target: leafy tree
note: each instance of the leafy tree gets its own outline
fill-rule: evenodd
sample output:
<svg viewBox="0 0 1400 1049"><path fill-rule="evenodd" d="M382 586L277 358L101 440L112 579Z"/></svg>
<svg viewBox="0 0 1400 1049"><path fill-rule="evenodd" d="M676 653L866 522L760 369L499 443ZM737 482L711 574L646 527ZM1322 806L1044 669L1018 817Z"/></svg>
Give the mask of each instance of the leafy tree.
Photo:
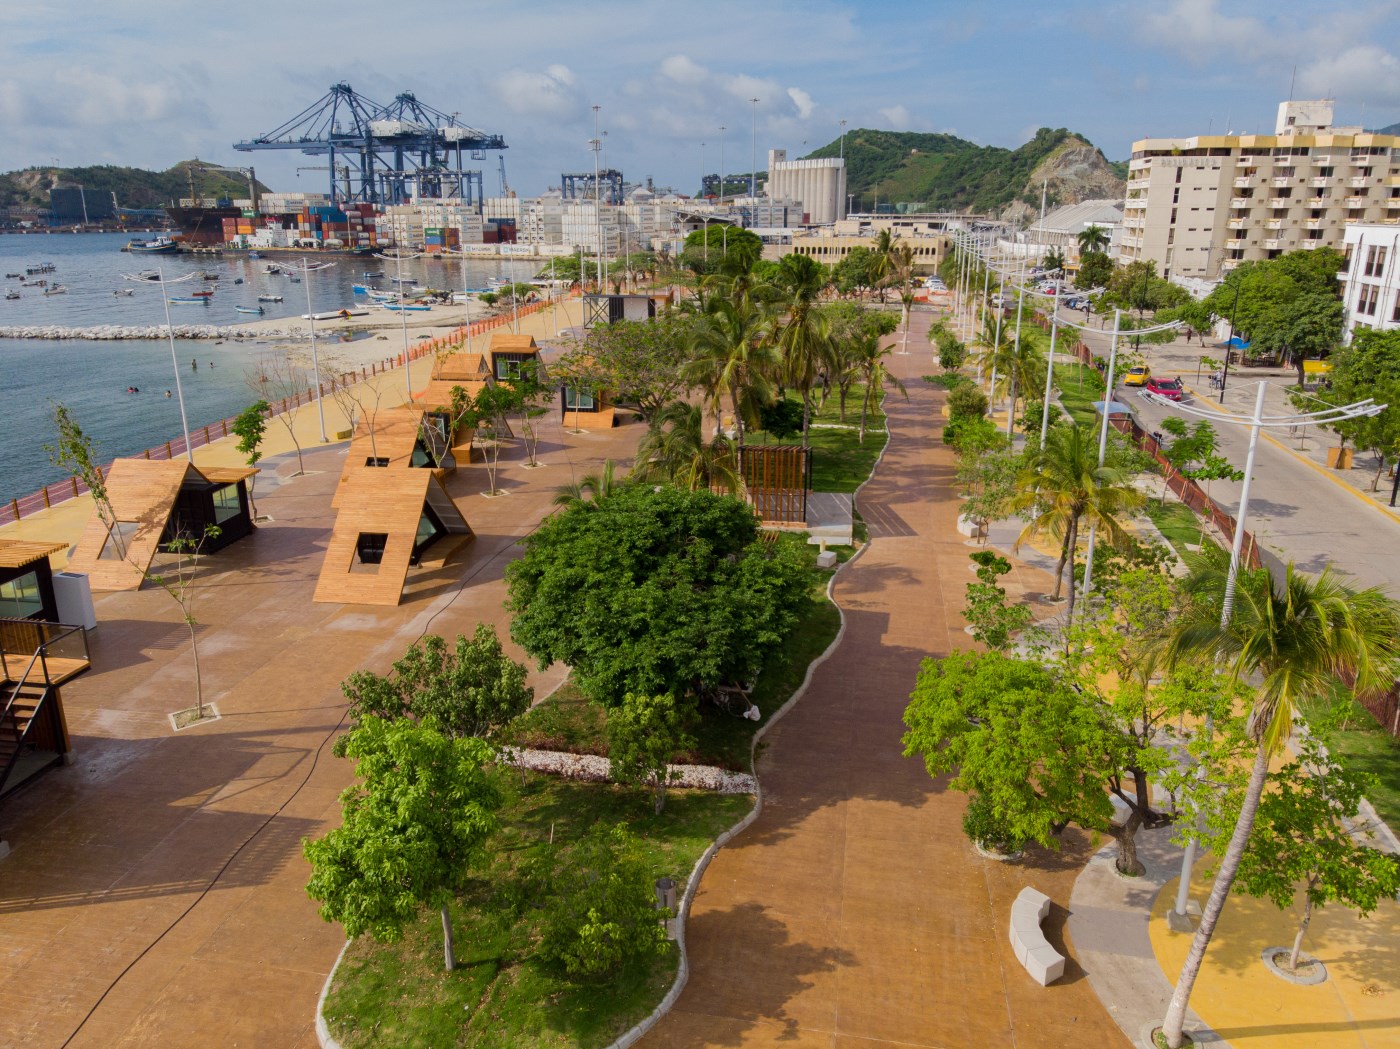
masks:
<svg viewBox="0 0 1400 1049"><path fill-rule="evenodd" d="M880 335L871 332L860 337L852 348L864 387L861 408L859 440L862 445L866 432L869 410L882 394L885 386L890 386L908 398L908 394L902 382L889 371L887 361L893 351L892 346L882 344Z"/></svg>
<svg viewBox="0 0 1400 1049"><path fill-rule="evenodd" d="M120 529L116 528L117 520L106 489L105 476L99 461L95 442L81 427L69 408L55 400L50 406L57 436L56 443L45 447L55 468L66 471L84 485L92 496L95 510L104 526L119 558L126 559L125 540Z"/></svg>
<svg viewBox="0 0 1400 1049"><path fill-rule="evenodd" d="M606 459L599 473L586 475L577 482L558 488L553 503L557 506L567 506L587 502L590 498L595 501L608 497L627 481L616 477L614 460Z"/></svg>
<svg viewBox="0 0 1400 1049"><path fill-rule="evenodd" d="M563 869L552 877L539 952L545 960L561 964L570 975L599 980L615 977L633 959L664 955L671 949L662 923L673 915L656 907L653 878L634 836L620 825L605 831L597 831L571 848Z"/></svg>
<svg viewBox="0 0 1400 1049"><path fill-rule="evenodd" d="M782 260L779 286L782 292L780 303L782 314L774 323L769 335L779 358L779 366L783 383L795 386L801 395L803 407L802 444L807 448L811 410L811 392L819 373L831 356L831 335L827 317L817 306L819 296L827 281L824 269L809 256L790 254Z"/></svg>
<svg viewBox="0 0 1400 1049"><path fill-rule="evenodd" d="M1077 241L1081 257L1093 253L1103 254L1109 245L1110 239L1108 230L1095 224L1091 224L1077 234Z"/></svg>
<svg viewBox="0 0 1400 1049"><path fill-rule="evenodd" d="M703 437L700 406L678 401L670 405L654 418L648 431L639 444L633 478L644 483L666 483L691 491L721 489L732 495L741 491L742 479L738 470L736 442L721 433L708 442Z"/></svg>
<svg viewBox="0 0 1400 1049"><path fill-rule="evenodd" d="M260 446L265 436L267 417L272 408L267 401L260 399L240 413L233 421L231 428L238 439L235 446L249 467L254 467L262 458ZM256 474L249 477L248 490L251 514L256 519L256 512L253 496L253 491L256 478Z"/></svg>
<svg viewBox="0 0 1400 1049"><path fill-rule="evenodd" d="M985 418L989 405L988 399L985 393L974 385L961 385L949 392L947 400L950 416L950 422L957 422L967 419Z"/></svg>
<svg viewBox="0 0 1400 1049"><path fill-rule="evenodd" d="M967 348L948 327L946 317L930 327L929 334L930 341L937 347L939 365L945 372L954 371L962 366L968 356Z"/></svg>
<svg viewBox="0 0 1400 1049"><path fill-rule="evenodd" d="M1374 840L1374 831L1357 820L1367 783L1366 779L1337 762L1327 752L1320 737L1310 734L1301 739L1299 757L1289 762L1269 778L1274 788L1260 798L1257 819L1237 874L1239 887L1250 896L1269 898L1281 911L1291 910L1300 887L1304 911L1290 952L1289 968L1294 970L1314 910L1332 902L1341 902L1365 917L1400 890L1400 860L1357 839Z"/></svg>
<svg viewBox="0 0 1400 1049"><path fill-rule="evenodd" d="M863 296L863 293L875 286L877 279L873 272L874 268L874 258L869 248L857 247L849 252L832 267L832 280L839 294L847 296Z"/></svg>
<svg viewBox="0 0 1400 1049"><path fill-rule="evenodd" d="M518 374L506 381L512 393L509 408L518 416L525 445L528 466L538 466L536 458L539 436L534 422L548 412L547 406L552 394L552 388L546 384L542 365L537 361L522 366Z"/></svg>
<svg viewBox="0 0 1400 1049"><path fill-rule="evenodd" d="M648 321L622 321L593 327L582 345L569 350L550 366L553 377L570 386L608 389L619 403L635 404L644 418L649 419L686 389L687 382L682 375L682 360L696 317L676 311L670 311Z"/></svg>
<svg viewBox="0 0 1400 1049"><path fill-rule="evenodd" d="M163 571L143 571L133 563L132 567L166 594L180 609L181 618L189 633L196 685L195 720L203 720L206 715L203 701L202 674L198 648L198 621L194 611L197 589L194 585L205 543L217 539L221 533L221 528L209 523L198 536L181 531L163 544L162 548L176 557L173 566Z"/></svg>
<svg viewBox="0 0 1400 1049"><path fill-rule="evenodd" d="M1014 635L1032 623L1033 615L1030 608L1022 604L1007 606L1005 589L999 585L998 579L1012 570L1010 562L993 551L985 550L968 555L977 566L977 582L966 584L966 599L964 615L971 627L973 638L994 651L1005 652L1010 649Z"/></svg>
<svg viewBox="0 0 1400 1049"><path fill-rule="evenodd" d="M1329 693L1343 675L1361 692L1390 685L1400 651L1400 606L1377 588L1355 589L1339 580L1329 567L1314 579L1289 568L1277 582L1266 569L1239 571L1232 615L1222 626L1221 613L1226 569L1223 556L1205 558L1186 580L1186 589L1193 599L1172 642L1173 657L1218 657L1236 682L1257 676L1249 733L1257 749L1229 842L1217 852L1222 862L1163 1022L1163 1035L1172 1049L1182 1045L1182 1028L1190 994L1249 841L1268 774L1270 759L1287 740L1299 702Z"/></svg>
<svg viewBox="0 0 1400 1049"><path fill-rule="evenodd" d="M1192 299L1179 305L1159 310L1154 318L1154 322L1181 321L1184 327L1184 334L1188 340L1193 337L1198 338L1202 347L1206 346L1206 336L1211 332L1215 317L1209 305L1203 300Z"/></svg>
<svg viewBox="0 0 1400 1049"><path fill-rule="evenodd" d="M1106 303L1137 311L1139 317L1150 311L1182 306L1190 300L1190 295L1184 288L1160 277L1152 260L1133 261L1115 270L1108 282L1103 298Z"/></svg>
<svg viewBox="0 0 1400 1049"><path fill-rule="evenodd" d="M1042 264L1047 272L1053 272L1063 269L1065 262L1065 256L1063 251L1058 247L1051 247L1045 254L1042 259Z"/></svg>
<svg viewBox="0 0 1400 1049"><path fill-rule="evenodd" d="M1377 466L1371 489L1376 490L1387 460L1400 458L1400 331L1361 329L1354 333L1351 343L1332 355L1331 389L1296 399L1303 411L1317 409L1317 400L1338 405L1354 403L1369 397L1387 406L1378 416L1351 420L1334 427L1343 438L1353 439L1358 447L1376 454Z"/></svg>
<svg viewBox="0 0 1400 1049"><path fill-rule="evenodd" d="M564 508L523 540L526 554L506 567L513 639L544 666L557 661L572 667L580 689L591 698L615 706L626 693L680 696L754 678L769 653L784 642L808 599L811 571L791 543L758 543L758 525L752 511L740 501L702 489L690 491L670 486L626 485L604 500Z"/></svg>
<svg viewBox="0 0 1400 1049"><path fill-rule="evenodd" d="M647 785L651 790L656 815L663 811L668 784L680 776L668 767L678 753L694 747L695 741L687 732L688 712L679 707L675 697L665 693L654 696L627 693L620 704L608 711L607 730L612 779L618 783Z"/></svg>
<svg viewBox="0 0 1400 1049"><path fill-rule="evenodd" d="M497 495L500 491L497 484L501 448L509 434L508 417L511 412L516 410L520 399L517 390L506 384L486 384L472 398L472 413L478 420L485 441L484 458L487 469L489 487L488 494Z"/></svg>
<svg viewBox="0 0 1400 1049"><path fill-rule="evenodd" d="M800 405L789 399L783 399L761 407L760 412L761 426L764 432L771 435L780 441L801 434L803 413Z"/></svg>
<svg viewBox="0 0 1400 1049"><path fill-rule="evenodd" d="M1081 254L1080 266L1074 282L1076 289L1087 290L1106 286L1113 274L1113 261L1107 254L1100 251L1091 251Z"/></svg>
<svg viewBox="0 0 1400 1049"><path fill-rule="evenodd" d="M359 782L342 792L343 824L318 839L304 841L303 851L313 870L307 890L324 920L341 922L350 938L367 932L379 942L396 942L422 907L439 908L444 932L444 962L448 972L456 967L448 904L469 883L473 866L496 827L501 798L488 770L495 757L491 747L475 737L448 738L432 722L367 717L349 734L344 751L357 762Z"/></svg>
<svg viewBox="0 0 1400 1049"><path fill-rule="evenodd" d="M687 235L679 262L698 275L718 274L731 276L747 274L761 258L763 245L760 237L748 230L717 223Z"/></svg>
<svg viewBox="0 0 1400 1049"><path fill-rule="evenodd" d="M453 738L471 736L486 738L530 707L535 691L526 684L527 669L507 656L492 624L479 623L471 639L459 634L452 649L442 637L430 634L411 645L386 677L367 670L354 671L341 686L349 704L348 712L352 727L371 717L389 719L408 717L422 721L431 718L441 730ZM350 738L346 736L336 743L339 754Z"/></svg>
<svg viewBox="0 0 1400 1049"><path fill-rule="evenodd" d="M978 433L974 427L965 431L959 426L958 461L955 475L959 490L968 496L961 508L963 516L981 526L1002 518L1009 512L1009 505L1016 494L1026 460L1024 454L1013 447L1008 439L998 432L990 420L984 420L987 431Z"/></svg>

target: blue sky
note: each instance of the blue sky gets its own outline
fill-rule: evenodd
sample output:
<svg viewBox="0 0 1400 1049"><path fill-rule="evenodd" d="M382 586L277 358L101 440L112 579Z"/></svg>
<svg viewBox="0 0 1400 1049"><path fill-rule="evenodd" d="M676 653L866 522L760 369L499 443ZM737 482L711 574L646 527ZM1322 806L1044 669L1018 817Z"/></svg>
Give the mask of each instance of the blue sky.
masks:
<svg viewBox="0 0 1400 1049"><path fill-rule="evenodd" d="M1126 158L1133 138L1224 131L1267 132L1296 72L1295 98L1335 97L1337 122L1380 126L1400 120L1400 1L1231 3L1224 0L1154 0L1150 2L830 2L819 0L673 3L429 0L404 5L356 0L247 0L214 6L164 0L33 0L0 4L0 171L41 163L115 163L159 168L193 155L221 164L252 164L275 189L321 189L324 173L295 174L299 154L236 154L230 143L272 130L343 80L380 103L407 89L433 106L507 138L506 169L513 187L529 195L557 183L559 171L591 169L592 105L599 104L607 164L689 193L698 184L703 140L707 170L718 170L722 124L727 170L747 171L752 148L752 97L757 97L758 155L780 146L796 157L837 137L842 119L852 128L947 131L980 143L1015 147L1044 125L1078 130L1115 159Z"/></svg>

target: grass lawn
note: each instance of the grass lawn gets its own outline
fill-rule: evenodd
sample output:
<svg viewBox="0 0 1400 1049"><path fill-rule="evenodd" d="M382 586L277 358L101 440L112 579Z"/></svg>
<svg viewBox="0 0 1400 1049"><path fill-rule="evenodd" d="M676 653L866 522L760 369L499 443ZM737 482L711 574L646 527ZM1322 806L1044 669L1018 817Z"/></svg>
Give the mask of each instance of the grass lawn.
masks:
<svg viewBox="0 0 1400 1049"><path fill-rule="evenodd" d="M608 985L577 981L535 957L541 892L526 872L541 861L558 863L591 827L626 824L636 836L655 876L668 875L682 882L708 844L752 807L752 797L672 790L662 815L653 815L648 792L511 771L501 776L507 798L489 860L470 890L451 908L459 966L449 974L443 969L441 925L437 913L425 913L396 944L382 945L362 936L346 952L324 1011L332 1033L345 1048L414 1046L509 1047L515 1049L604 1046L649 1013L674 979L677 962L675 949L658 964L634 965Z"/></svg>
<svg viewBox="0 0 1400 1049"><path fill-rule="evenodd" d="M838 400L834 391L822 408L814 411L811 422L820 424L809 429L809 443L812 449L812 491L852 493L870 474L888 439L885 415L879 404L873 405L867 419L867 432L863 443L859 438L860 406L865 386L857 384L848 395L845 424L840 422ZM773 439L762 430L746 431L746 440L761 444ZM789 400L800 405L800 396L790 389L787 395ZM785 443L800 443L800 436L783 439Z"/></svg>
<svg viewBox="0 0 1400 1049"><path fill-rule="evenodd" d="M1332 732L1331 751L1346 767L1374 777L1375 785L1367 791L1367 796L1379 814L1393 830L1400 834L1400 741L1390 736L1364 707L1349 698L1345 728L1339 727ZM1331 709L1325 702L1303 707L1307 720L1326 719Z"/></svg>
<svg viewBox="0 0 1400 1049"><path fill-rule="evenodd" d="M1099 417L1093 406L1093 401L1103 400L1104 379L1093 367L1071 362L1055 364L1055 384L1060 394L1060 404L1080 426L1091 428L1096 425Z"/></svg>
<svg viewBox="0 0 1400 1049"><path fill-rule="evenodd" d="M1201 520L1189 507L1179 502L1170 501L1161 506L1154 496L1145 508L1145 512L1163 534L1182 560L1197 551L1188 550L1188 546L1195 547L1202 542ZM1217 542L1207 530L1204 542L1209 543Z"/></svg>

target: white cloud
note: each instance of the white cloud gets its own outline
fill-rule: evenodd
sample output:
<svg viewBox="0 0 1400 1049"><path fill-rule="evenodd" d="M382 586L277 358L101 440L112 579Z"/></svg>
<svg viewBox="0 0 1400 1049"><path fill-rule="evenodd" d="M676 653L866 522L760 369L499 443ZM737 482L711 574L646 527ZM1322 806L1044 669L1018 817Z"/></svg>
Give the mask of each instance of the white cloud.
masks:
<svg viewBox="0 0 1400 1049"><path fill-rule="evenodd" d="M1392 107L1400 105L1400 58L1376 45L1366 44L1348 48L1337 54L1317 59L1300 70L1298 82L1304 93L1313 97L1333 97L1351 104L1366 103Z"/></svg>
<svg viewBox="0 0 1400 1049"><path fill-rule="evenodd" d="M877 110L881 116L889 125L889 130L907 130L911 123L911 116L907 108L902 104L895 105Z"/></svg>
<svg viewBox="0 0 1400 1049"><path fill-rule="evenodd" d="M499 75L496 84L496 93L503 104L516 113L560 117L573 112L577 106L577 99L573 89L576 79L567 66L551 65L543 72L511 70Z"/></svg>
<svg viewBox="0 0 1400 1049"><path fill-rule="evenodd" d="M808 119L814 110L815 104L809 93L797 87L790 87L787 91L788 96L797 108L798 118L802 120Z"/></svg>
<svg viewBox="0 0 1400 1049"><path fill-rule="evenodd" d="M677 54L668 57L661 62L659 67L662 74L677 83L694 86L704 82L709 76L708 70L696 63L684 54Z"/></svg>
<svg viewBox="0 0 1400 1049"><path fill-rule="evenodd" d="M1219 10L1217 0L1172 0L1166 4L1145 9L1135 8L1141 38L1154 46L1175 52L1193 64L1202 65L1222 51L1231 51L1237 56L1255 57L1279 35L1271 32L1255 17L1230 17Z"/></svg>

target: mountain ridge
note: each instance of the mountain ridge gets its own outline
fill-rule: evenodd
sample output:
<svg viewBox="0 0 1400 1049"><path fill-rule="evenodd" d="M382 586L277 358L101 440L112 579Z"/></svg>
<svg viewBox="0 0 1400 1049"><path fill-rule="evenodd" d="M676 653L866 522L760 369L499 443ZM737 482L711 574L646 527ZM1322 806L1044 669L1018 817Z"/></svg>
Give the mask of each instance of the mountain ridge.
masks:
<svg viewBox="0 0 1400 1049"><path fill-rule="evenodd" d="M115 192L120 206L134 208L160 207L189 196L189 169L193 164L196 192L199 197L244 198L248 196L247 180L239 176L211 170L197 160L180 161L165 171L110 165L95 165L74 167L36 166L0 173L0 207L48 207L50 188L81 185L89 194L106 194ZM259 182L259 192L269 192L268 188Z"/></svg>

